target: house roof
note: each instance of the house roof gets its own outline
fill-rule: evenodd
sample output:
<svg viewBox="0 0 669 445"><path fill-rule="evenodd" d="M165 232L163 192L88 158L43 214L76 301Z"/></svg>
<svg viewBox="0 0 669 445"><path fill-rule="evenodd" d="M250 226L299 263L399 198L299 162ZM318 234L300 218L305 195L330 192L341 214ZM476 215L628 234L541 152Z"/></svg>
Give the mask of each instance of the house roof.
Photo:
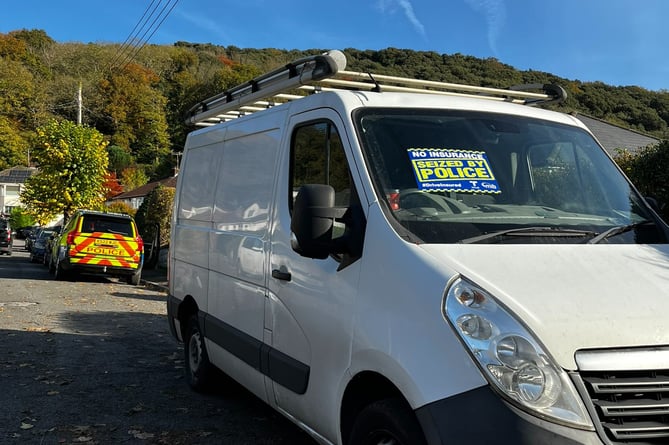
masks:
<svg viewBox="0 0 669 445"><path fill-rule="evenodd" d="M580 114L575 116L586 125L599 141L611 156L616 156L619 149L625 149L633 152L650 145L658 144L660 139L643 133L612 124L596 118Z"/></svg>
<svg viewBox="0 0 669 445"><path fill-rule="evenodd" d="M38 169L34 167L13 167L8 169L0 171L0 183L13 184L20 184L25 183L26 179L36 173Z"/></svg>
<svg viewBox="0 0 669 445"><path fill-rule="evenodd" d="M130 191L122 193L118 195L111 198L111 201L131 199L134 198L144 197L146 196L157 187L161 185L165 187L169 187L176 188L176 176L171 177L148 183Z"/></svg>

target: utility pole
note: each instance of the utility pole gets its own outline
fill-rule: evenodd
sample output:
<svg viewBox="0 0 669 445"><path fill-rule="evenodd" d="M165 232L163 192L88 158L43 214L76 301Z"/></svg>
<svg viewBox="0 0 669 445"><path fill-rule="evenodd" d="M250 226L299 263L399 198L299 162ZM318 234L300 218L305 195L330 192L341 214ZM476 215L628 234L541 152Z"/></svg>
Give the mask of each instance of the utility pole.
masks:
<svg viewBox="0 0 669 445"><path fill-rule="evenodd" d="M177 176L179 171L180 165L180 158L182 154L182 152L172 152L172 153L176 158L176 164L174 170L174 176Z"/></svg>
<svg viewBox="0 0 669 445"><path fill-rule="evenodd" d="M78 107L77 124L82 126L82 83L80 80L78 91L77 101Z"/></svg>

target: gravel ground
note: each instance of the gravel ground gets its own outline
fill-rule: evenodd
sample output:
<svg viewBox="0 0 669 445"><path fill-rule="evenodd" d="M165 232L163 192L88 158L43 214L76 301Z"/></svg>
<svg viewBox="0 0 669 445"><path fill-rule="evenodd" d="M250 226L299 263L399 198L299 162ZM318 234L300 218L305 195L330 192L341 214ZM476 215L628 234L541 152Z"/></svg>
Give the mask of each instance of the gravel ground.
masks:
<svg viewBox="0 0 669 445"><path fill-rule="evenodd" d="M249 393L222 377L220 386L213 394L203 395L189 390L184 378L182 349L170 335L165 315L165 294L152 288L130 286L113 279L98 277L82 277L76 282L55 282L42 265L30 263L20 246L15 246L14 256L0 258L0 439L2 444L231 444L273 444L314 445L313 441L303 432Z"/></svg>

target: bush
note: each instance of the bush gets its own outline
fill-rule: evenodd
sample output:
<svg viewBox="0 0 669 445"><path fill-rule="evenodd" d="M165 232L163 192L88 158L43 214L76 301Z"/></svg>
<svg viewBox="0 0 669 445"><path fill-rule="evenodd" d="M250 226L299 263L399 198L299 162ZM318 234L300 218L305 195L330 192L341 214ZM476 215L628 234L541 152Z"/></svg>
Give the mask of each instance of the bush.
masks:
<svg viewBox="0 0 669 445"><path fill-rule="evenodd" d="M662 208L661 215L665 221L669 221L669 141L664 141L657 145L651 145L635 153L631 153L628 151L621 151L614 159L622 169L628 176L644 197L651 197L657 200Z"/></svg>
<svg viewBox="0 0 669 445"><path fill-rule="evenodd" d="M175 189L171 187L165 187L160 185L151 192L146 197L137 212L135 218L140 232L146 243L152 243L158 235L161 247L169 245L170 237L171 220ZM160 228L159 234L156 234L156 225Z"/></svg>
<svg viewBox="0 0 669 445"><path fill-rule="evenodd" d="M137 210L125 202L118 201L107 205L106 207L106 211L115 213L119 213L126 214L131 216L135 216Z"/></svg>
<svg viewBox="0 0 669 445"><path fill-rule="evenodd" d="M26 212L26 210L20 207L16 207L11 211L10 218L10 223L12 228L17 229L23 227L31 226L35 224L35 219L31 215Z"/></svg>

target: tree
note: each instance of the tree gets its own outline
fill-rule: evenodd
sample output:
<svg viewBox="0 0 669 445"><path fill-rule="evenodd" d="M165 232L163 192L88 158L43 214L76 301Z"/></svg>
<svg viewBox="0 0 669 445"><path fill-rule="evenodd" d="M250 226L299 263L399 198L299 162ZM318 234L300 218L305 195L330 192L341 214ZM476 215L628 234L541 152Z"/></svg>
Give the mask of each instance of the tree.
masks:
<svg viewBox="0 0 669 445"><path fill-rule="evenodd" d="M109 171L115 173L117 176L120 175L123 170L133 165L135 161L132 155L127 151L123 148L116 145L109 145L107 149L109 161Z"/></svg>
<svg viewBox="0 0 669 445"><path fill-rule="evenodd" d="M113 73L100 81L99 88L101 94L105 101L102 105L101 113L110 118L103 130L111 134L112 143L129 150L139 163L146 164L158 163L162 156L170 156L168 128L165 114L166 98L153 86L159 82L158 76L150 69L134 64L129 64L121 71Z"/></svg>
<svg viewBox="0 0 669 445"><path fill-rule="evenodd" d="M0 115L0 170L20 165L24 165L28 166L28 154L29 146L27 142L16 129L17 125L5 117Z"/></svg>
<svg viewBox="0 0 669 445"><path fill-rule="evenodd" d="M14 207L11 212L10 217L10 223L12 227L16 229L33 225L35 222L34 218L29 214L28 214L24 208L20 207Z"/></svg>
<svg viewBox="0 0 669 445"><path fill-rule="evenodd" d="M130 191L148 183L148 178L142 167L136 166L134 167L129 167L122 170L121 174L120 181L125 191Z"/></svg>
<svg viewBox="0 0 669 445"><path fill-rule="evenodd" d="M106 172L104 180L103 187L105 195L105 199L107 200L124 192L124 190L117 177L115 172Z"/></svg>
<svg viewBox="0 0 669 445"><path fill-rule="evenodd" d="M107 144L102 134L96 130L86 126L79 126L69 121L53 121L37 130L37 145L34 150L33 157L41 171L27 179L26 186L21 198L32 215L43 225L61 212L67 220L72 212L80 208L99 208L104 200L104 183L108 160L105 148Z"/></svg>

